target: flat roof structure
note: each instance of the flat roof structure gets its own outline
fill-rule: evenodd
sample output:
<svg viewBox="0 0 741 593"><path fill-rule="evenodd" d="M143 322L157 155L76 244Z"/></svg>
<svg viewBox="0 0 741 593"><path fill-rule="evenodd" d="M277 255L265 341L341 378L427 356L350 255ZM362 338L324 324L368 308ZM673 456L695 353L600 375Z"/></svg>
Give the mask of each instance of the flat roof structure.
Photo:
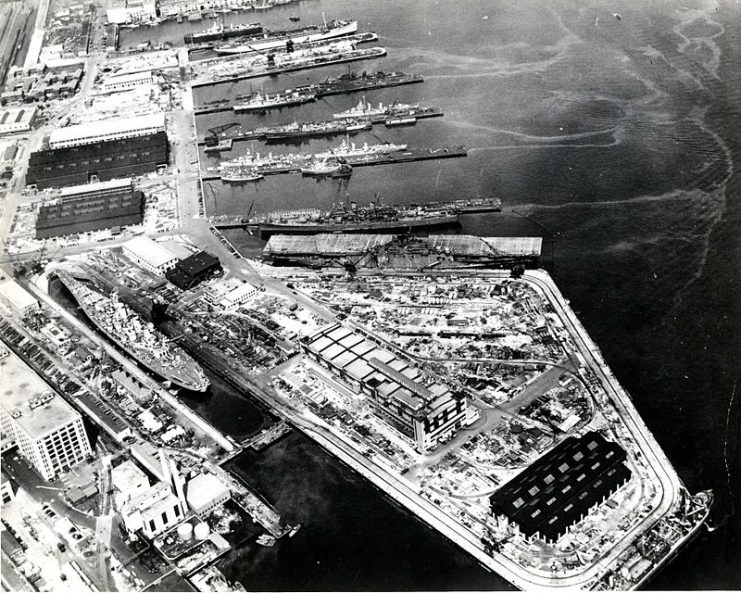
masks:
<svg viewBox="0 0 741 593"><path fill-rule="evenodd" d="M222 499L230 495L229 489L219 478L212 474L208 473L201 473L188 481L186 489L186 498L190 507L198 512L198 510L208 507L212 501Z"/></svg>
<svg viewBox="0 0 741 593"><path fill-rule="evenodd" d="M36 440L54 431L59 427L70 423L79 418L80 414L71 407L62 397L57 394L28 366L11 350L8 355L0 359L0 405L27 434L31 438Z"/></svg>
<svg viewBox="0 0 741 593"><path fill-rule="evenodd" d="M51 149L63 148L91 144L98 142L143 136L165 131L165 113L159 113L140 116L105 120L104 122L94 122L54 129L49 138L49 145Z"/></svg>
<svg viewBox="0 0 741 593"><path fill-rule="evenodd" d="M586 515L593 506L599 503L631 478L631 470L625 465L626 453L617 443L606 440L600 433L590 432L580 437L570 437L566 439L500 488L490 498L491 507L494 514L503 515L516 524L527 537L535 536L550 541L557 540Z"/></svg>
<svg viewBox="0 0 741 593"><path fill-rule="evenodd" d="M146 262L154 268L158 268L167 264L176 258L171 252L149 237L143 236L138 236L125 243L123 247L125 251L127 250L140 259Z"/></svg>
<svg viewBox="0 0 741 593"><path fill-rule="evenodd" d="M149 480L145 472L138 467L131 460L127 460L122 463L111 470L111 482L116 489L122 492L127 493L140 487L145 483L147 488L149 485Z"/></svg>
<svg viewBox="0 0 741 593"><path fill-rule="evenodd" d="M4 279L0 279L0 299L17 311L24 311L38 306L38 301L32 295L16 282L9 278Z"/></svg>
<svg viewBox="0 0 741 593"><path fill-rule="evenodd" d="M166 273L167 279L180 288L186 290L197 284L208 275L221 269L221 266L218 258L204 251L200 251L181 260L176 264L174 268Z"/></svg>
<svg viewBox="0 0 741 593"><path fill-rule="evenodd" d="M122 179L113 179L105 181L84 184L66 187L59 189L59 195L61 198L74 197L90 194L104 193L122 191L131 191L133 188L133 180L124 178Z"/></svg>

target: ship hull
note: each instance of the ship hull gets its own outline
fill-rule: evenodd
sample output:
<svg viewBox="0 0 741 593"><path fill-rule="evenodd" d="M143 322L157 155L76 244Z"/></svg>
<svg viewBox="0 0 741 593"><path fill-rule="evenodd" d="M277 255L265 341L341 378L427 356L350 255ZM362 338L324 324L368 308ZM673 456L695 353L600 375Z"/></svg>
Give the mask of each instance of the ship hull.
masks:
<svg viewBox="0 0 741 593"><path fill-rule="evenodd" d="M258 230L261 238L266 238L275 234L308 234L333 233L366 233L399 231L449 227L457 225L459 221L457 215L453 214L417 219L403 219L397 220L355 223L292 224L268 223L259 223Z"/></svg>
<svg viewBox="0 0 741 593"><path fill-rule="evenodd" d="M233 109L235 113L254 112L262 112L270 110L299 105L315 101L314 96L307 96L267 105L260 105L238 104L234 105Z"/></svg>
<svg viewBox="0 0 741 593"><path fill-rule="evenodd" d="M213 49L216 53L224 55L257 52L279 48L284 46L289 40L296 44L300 44L309 43L351 35L357 32L357 22L354 21L341 26L323 31L319 31L308 33L303 32L295 35L290 35L282 36L271 39L259 39L247 44L231 47L217 47Z"/></svg>
<svg viewBox="0 0 741 593"><path fill-rule="evenodd" d="M72 293L80 308L88 319L93 323L98 330L102 333L121 350L145 367L159 376L177 386L192 391L203 392L207 390L209 383L207 379L201 382L196 382L189 378L182 377L165 369L154 360L146 357L129 346L106 328L98 319L96 314L87 306L83 302L74 288L60 276L60 279L68 289ZM198 365L194 360L193 364Z"/></svg>

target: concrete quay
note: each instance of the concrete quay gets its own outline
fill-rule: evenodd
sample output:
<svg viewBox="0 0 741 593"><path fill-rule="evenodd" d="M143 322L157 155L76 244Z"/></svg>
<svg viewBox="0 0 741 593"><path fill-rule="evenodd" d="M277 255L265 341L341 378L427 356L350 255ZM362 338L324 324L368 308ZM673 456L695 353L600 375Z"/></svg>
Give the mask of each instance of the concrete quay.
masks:
<svg viewBox="0 0 741 593"><path fill-rule="evenodd" d="M405 479L391 474L381 466L364 457L353 442L336 431L321 419L310 412L296 409L288 399L278 394L271 394L260 388L250 390L255 396L412 512L476 558L481 564L520 588L529 590L584 589L594 587L600 578L621 565L621 555L633 545L638 538L660 520L676 511L683 487L657 443L633 407L629 398L607 367L598 350L547 273L543 271L530 271L522 277L545 295L574 340L579 352L601 381L618 410L636 445L648 461L656 491L651 502L651 512L632 528L605 555L588 565L571 572L557 574L525 567L500 554L488 555L479 538L420 495ZM702 520L672 548L671 556L694 535L701 524ZM509 273L484 271L481 276L504 277ZM654 573L669 558L664 558L649 573ZM640 582L645 582L647 575Z"/></svg>

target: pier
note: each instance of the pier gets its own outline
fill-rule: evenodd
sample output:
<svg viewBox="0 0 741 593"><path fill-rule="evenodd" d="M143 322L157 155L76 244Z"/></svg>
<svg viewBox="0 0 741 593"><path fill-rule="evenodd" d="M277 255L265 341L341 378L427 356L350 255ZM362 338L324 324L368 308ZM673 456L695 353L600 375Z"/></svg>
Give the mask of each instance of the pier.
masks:
<svg viewBox="0 0 741 593"><path fill-rule="evenodd" d="M380 72L374 75L364 75L343 78L303 87L302 90L315 94L316 98L342 94L349 94L364 91L420 83L424 81L423 76L415 74L409 75L395 72L387 74ZM229 111L233 110L234 102L226 98L222 98L194 108L195 115L199 115ZM289 93L296 89L285 89L284 93Z"/></svg>
<svg viewBox="0 0 741 593"><path fill-rule="evenodd" d="M434 149L407 149L399 152L380 154L371 154L360 156L350 156L344 157L340 155L328 157L350 165L354 167L393 164L426 160L467 157L467 148L460 146L436 148ZM301 173L301 167L311 161L312 155L298 155L305 157L295 159L290 163L266 167L256 166L255 168L261 175L272 175L296 173ZM222 180L227 183L246 183L248 180L242 181L231 178L225 181L220 173L207 173L201 177L202 181Z"/></svg>
<svg viewBox="0 0 741 593"><path fill-rule="evenodd" d="M218 141L236 141L259 140L278 143L286 143L312 137L326 137L358 133L364 131L363 129L349 131L345 129L330 128L325 131L309 132L303 133L297 132L287 137L274 137L282 126L270 126L244 131L239 129L221 134ZM414 112L411 116L418 120L441 117L445 114L440 108L433 107L426 107ZM357 119L355 123L367 122L373 125L383 124L391 117L395 117L395 114L383 114ZM206 145L206 137L198 139L198 145ZM327 124L335 123L339 120L327 120Z"/></svg>

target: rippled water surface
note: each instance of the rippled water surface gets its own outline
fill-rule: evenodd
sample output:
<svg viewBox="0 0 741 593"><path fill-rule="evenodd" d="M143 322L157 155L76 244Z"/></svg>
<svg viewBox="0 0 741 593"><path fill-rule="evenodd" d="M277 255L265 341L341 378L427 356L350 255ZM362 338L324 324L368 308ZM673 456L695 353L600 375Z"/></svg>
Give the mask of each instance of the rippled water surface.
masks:
<svg viewBox="0 0 741 593"><path fill-rule="evenodd" d="M741 183L737 172L741 153L741 6L733 2L540 1L308 0L297 5L230 19L258 20L277 27L290 27L287 17L295 13L307 24L326 18L356 18L362 28L376 30L390 53L386 59L356 63L354 67L423 73L425 84L368 92L368 101L418 102L441 107L446 116L403 129L379 129L354 137L358 142L395 141L417 146L467 145L468 158L357 169L349 181L307 181L295 176L274 177L240 189L216 183L205 194L210 214L232 214L292 207L327 207L349 195L362 203L378 192L386 201L400 203L495 194L504 201L504 213L468 217L463 231L484 235L543 234L547 265L690 490L714 489L713 533L704 533L650 584L652 588L741 588L739 470L741 343ZM504 587L504 583L385 498L305 438L295 434L259 456L239 458L234 465L289 517L305 525L298 536L269 550L249 545L226 561L227 570L253 589L482 589ZM324 119L356 103L360 95L334 97L267 116L220 114L198 117L199 133L222 122L239 121L248 127L304 119ZM223 85L199 91L199 100L315 82L346 70L338 67ZM237 398L221 387L213 399L198 404L205 413L239 434ZM337 141L321 140L293 147L238 143L233 153L321 149ZM237 230L230 237L248 254L256 254L263 243ZM181 37L184 31L204 25L172 25L160 29L161 39ZM141 28L123 39L125 44L143 41L153 34ZM553 254L550 235L511 210L525 213L555 233ZM245 426L259 426L259 417L253 416Z"/></svg>

